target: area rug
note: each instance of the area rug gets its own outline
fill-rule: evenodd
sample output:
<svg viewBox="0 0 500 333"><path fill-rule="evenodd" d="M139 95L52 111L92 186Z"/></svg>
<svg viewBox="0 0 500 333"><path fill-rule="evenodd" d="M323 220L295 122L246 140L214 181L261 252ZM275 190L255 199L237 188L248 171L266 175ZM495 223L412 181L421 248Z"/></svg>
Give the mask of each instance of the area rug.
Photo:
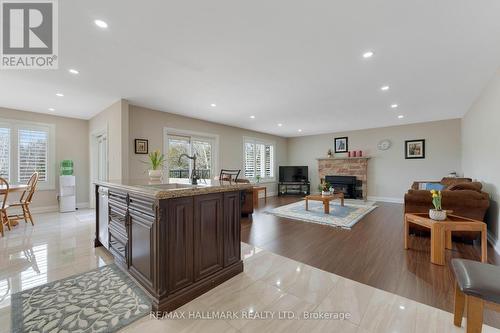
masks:
<svg viewBox="0 0 500 333"><path fill-rule="evenodd" d="M270 214L286 218L332 226L342 228L349 229L355 224L377 207L374 202L358 200L346 200L345 205L341 207L340 202L334 201L330 202L330 212L328 215L324 213L323 203L318 201L313 201L309 200L309 210L305 211L305 201L301 201L287 205L278 207L266 212Z"/></svg>
<svg viewBox="0 0 500 333"><path fill-rule="evenodd" d="M149 299L141 289L124 273L114 263L91 271L46 284L27 290L12 295L12 332L113 332L150 313L151 303Z"/></svg>

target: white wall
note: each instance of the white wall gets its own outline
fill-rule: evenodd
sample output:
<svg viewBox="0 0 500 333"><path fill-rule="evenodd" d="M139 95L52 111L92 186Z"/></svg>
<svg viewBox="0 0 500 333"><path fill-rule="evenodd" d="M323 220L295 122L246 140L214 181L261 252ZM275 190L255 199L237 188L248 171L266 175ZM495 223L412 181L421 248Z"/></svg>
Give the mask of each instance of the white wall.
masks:
<svg viewBox="0 0 500 333"><path fill-rule="evenodd" d="M460 146L461 130L459 119L380 128L293 138L288 139L288 155L289 165L308 165L312 191L316 190L319 182L317 158L326 156L328 149L333 149L333 138L347 136L349 139L349 150L362 150L365 156L371 157L368 163L368 195L371 199L395 201L401 202L412 182L416 180L439 180L453 171L461 173L461 150ZM417 160L406 160L404 154L404 147L405 141L414 139L426 139L426 158ZM392 147L386 151L379 151L376 144L384 139L392 140Z"/></svg>
<svg viewBox="0 0 500 333"><path fill-rule="evenodd" d="M493 243L498 242L500 231L498 226L500 191L500 151L499 147L500 143L500 68L462 120L462 163L465 174L480 181L485 185L484 190L490 194L492 200L490 209L487 218L490 237ZM496 245L497 251L500 252L500 246Z"/></svg>
<svg viewBox="0 0 500 333"><path fill-rule="evenodd" d="M134 138L149 139L149 150L163 149L163 130L165 127L217 135L219 136L219 168L232 169L243 169L243 137L245 136L258 138L275 142L276 146L276 166L283 165L287 163L287 139L280 137L219 124L182 116L164 112L149 109L133 105L130 105L129 122L130 127L129 132L129 150L130 162L129 167L131 179L144 179L148 177L146 172L147 166L141 162L146 160L145 155L136 155L134 152ZM277 190L276 182L265 184L268 188L268 193L275 193Z"/></svg>
<svg viewBox="0 0 500 333"><path fill-rule="evenodd" d="M89 157L88 150L88 121L84 120L63 117L17 110L12 109L0 108L0 118L43 123L55 125L55 157L53 175L56 179L56 188L52 190L38 190L34 197L33 206L34 210L56 210L58 206L57 196L58 192L58 185L59 165L60 161L66 159L73 160L74 164L74 171L77 181L76 185L77 189L77 201L82 208L88 205L89 191L89 174L88 161ZM13 194L9 201L16 199Z"/></svg>

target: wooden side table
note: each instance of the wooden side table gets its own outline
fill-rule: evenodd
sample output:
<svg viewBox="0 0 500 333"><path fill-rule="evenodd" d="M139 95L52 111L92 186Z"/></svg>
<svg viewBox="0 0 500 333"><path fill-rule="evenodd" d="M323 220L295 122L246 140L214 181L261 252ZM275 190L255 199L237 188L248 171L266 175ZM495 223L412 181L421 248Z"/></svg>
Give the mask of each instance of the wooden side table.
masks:
<svg viewBox="0 0 500 333"><path fill-rule="evenodd" d="M267 201L267 187L263 186L253 186L253 202L255 207L258 207L259 201L259 193L260 191L264 191L264 198L266 203Z"/></svg>
<svg viewBox="0 0 500 333"><path fill-rule="evenodd" d="M341 206L344 206L344 193L339 192L341 193L334 193L331 195L326 196L320 195L309 195L305 197L305 206L306 212L308 209L308 201L310 200L319 201L323 202L324 208L324 213L329 215L330 201L337 199L341 200Z"/></svg>
<svg viewBox="0 0 500 333"><path fill-rule="evenodd" d="M452 231L474 231L481 232L481 262L487 262L487 228L486 223L483 222L454 215L449 215L446 221L435 221L429 218L428 214L424 213L419 213L417 214L405 214L404 219L405 228L404 243L405 249L409 249L409 226L411 223L419 225L430 229L431 235L431 262L438 265L445 265L445 249L452 249Z"/></svg>

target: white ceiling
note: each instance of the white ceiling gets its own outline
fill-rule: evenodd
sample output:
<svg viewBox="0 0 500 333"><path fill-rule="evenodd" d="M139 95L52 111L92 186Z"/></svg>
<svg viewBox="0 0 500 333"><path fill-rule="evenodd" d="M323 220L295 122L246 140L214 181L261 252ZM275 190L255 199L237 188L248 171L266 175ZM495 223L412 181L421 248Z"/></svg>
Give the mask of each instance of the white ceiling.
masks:
<svg viewBox="0 0 500 333"><path fill-rule="evenodd" d="M124 98L135 104L178 114L283 136L295 136L461 117L467 110L500 64L500 0L427 0L423 1L405 0L307 0L222 0L174 1L72 0L59 2L60 28L60 68L56 71L0 71L0 106L87 119L120 98ZM106 31L94 26L94 19L102 19L110 25ZM376 55L370 59L363 59L362 53L372 49ZM68 73L68 68L77 68L81 73L76 76ZM379 91L385 83L392 88L386 92ZM398 109L389 108L392 103L400 104ZM65 97L55 97L56 92L64 93ZM55 112L47 111L54 106ZM403 113L404 119L396 118Z"/></svg>

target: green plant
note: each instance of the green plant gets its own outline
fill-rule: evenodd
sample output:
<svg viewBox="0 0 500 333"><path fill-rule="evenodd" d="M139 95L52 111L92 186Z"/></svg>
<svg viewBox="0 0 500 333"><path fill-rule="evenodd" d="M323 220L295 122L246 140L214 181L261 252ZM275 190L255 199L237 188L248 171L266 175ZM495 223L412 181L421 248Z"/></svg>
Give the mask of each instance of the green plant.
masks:
<svg viewBox="0 0 500 333"><path fill-rule="evenodd" d="M156 151L149 153L148 158L149 156L149 165L151 166L151 170L157 170L161 168L162 167L165 160L165 158L164 154L161 154L159 150L156 150Z"/></svg>
<svg viewBox="0 0 500 333"><path fill-rule="evenodd" d="M261 175L259 174L257 174L255 178L257 183L259 183L261 179Z"/></svg>
<svg viewBox="0 0 500 333"><path fill-rule="evenodd" d="M331 184L327 182L325 182L323 183L318 185L318 187L319 191L323 192L323 191L327 192L330 191Z"/></svg>
<svg viewBox="0 0 500 333"><path fill-rule="evenodd" d="M434 206L436 210L441 211L442 209L442 195L441 191L432 190L431 192L432 196L432 201Z"/></svg>

